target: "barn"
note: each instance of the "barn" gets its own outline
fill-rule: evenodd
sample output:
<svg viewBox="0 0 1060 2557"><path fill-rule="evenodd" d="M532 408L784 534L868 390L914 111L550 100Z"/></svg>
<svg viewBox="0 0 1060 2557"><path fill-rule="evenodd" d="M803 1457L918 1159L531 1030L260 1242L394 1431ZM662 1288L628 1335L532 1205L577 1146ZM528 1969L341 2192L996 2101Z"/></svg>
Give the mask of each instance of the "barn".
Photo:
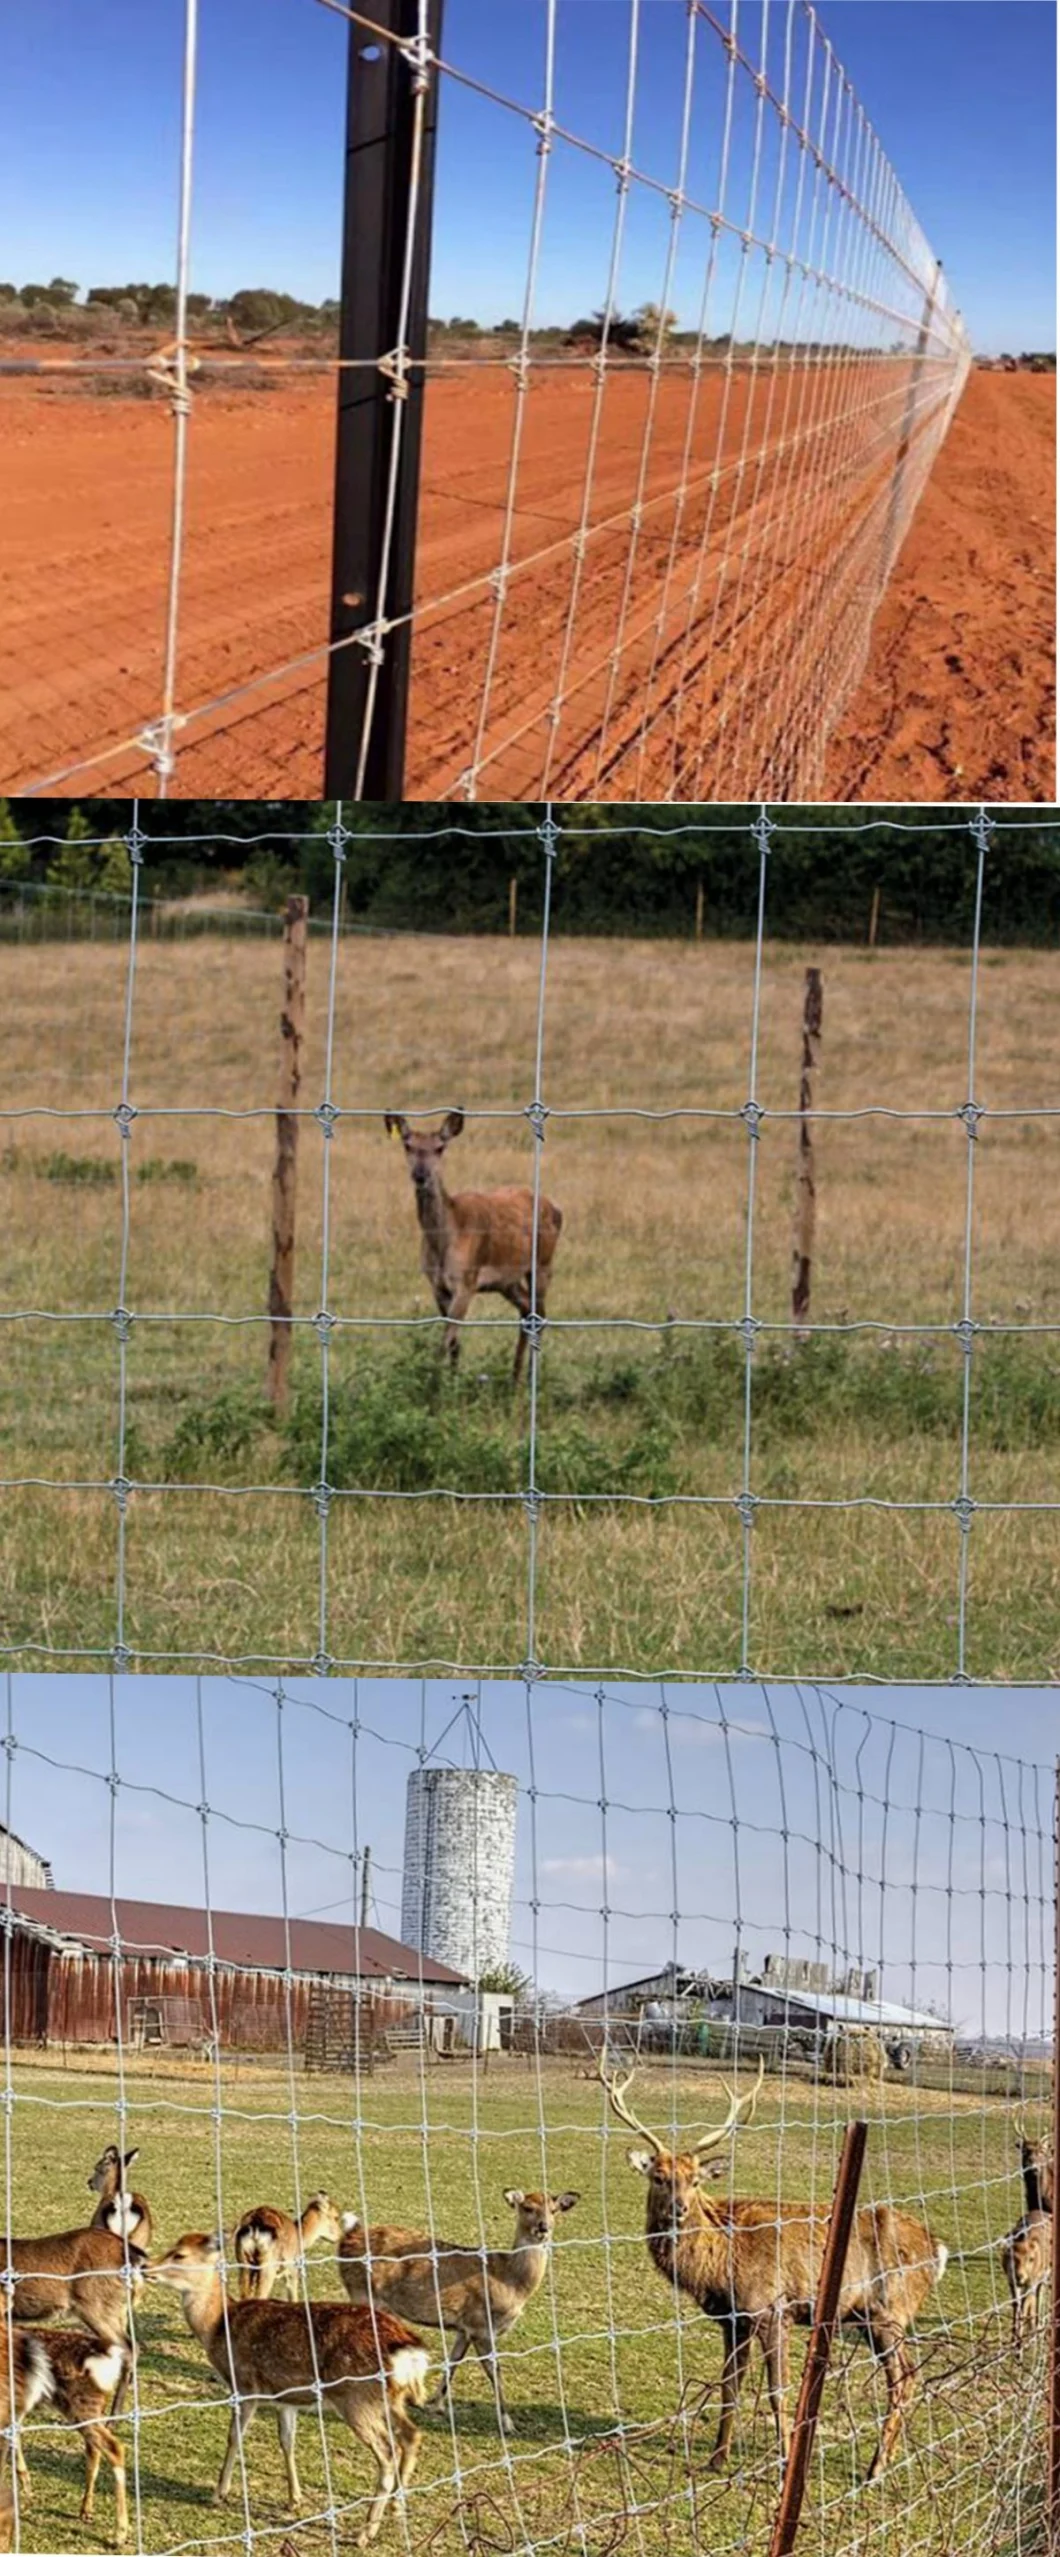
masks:
<svg viewBox="0 0 1060 2557"><path fill-rule="evenodd" d="M224 2048L268 2051L303 2046L312 1995L323 1985L366 2001L380 2026L406 2019L431 2000L458 2000L467 1985L464 1975L371 1927L263 1915L193 1908L11 1884L5 1893L0 1917L10 1938L5 2025L13 2043L61 2046L115 2042L118 2036L130 2047L158 2041L201 2047L215 2031Z"/></svg>

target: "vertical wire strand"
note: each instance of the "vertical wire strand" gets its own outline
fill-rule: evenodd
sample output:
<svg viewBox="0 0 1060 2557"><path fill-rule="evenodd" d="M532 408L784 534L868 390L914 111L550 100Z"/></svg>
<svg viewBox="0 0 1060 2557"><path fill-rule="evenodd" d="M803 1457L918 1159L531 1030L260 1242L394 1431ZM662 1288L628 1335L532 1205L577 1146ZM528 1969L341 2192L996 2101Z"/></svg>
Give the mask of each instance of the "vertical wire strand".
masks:
<svg viewBox="0 0 1060 2557"><path fill-rule="evenodd" d="M175 765L173 747L179 650L181 593L184 549L188 444L191 398L188 382L188 302L194 142L195 136L198 29L198 0L184 0L184 56L175 317L175 347L172 365L172 399L174 422L174 450L161 715L154 754L158 798L165 800Z"/></svg>
<svg viewBox="0 0 1060 2557"><path fill-rule="evenodd" d="M975 1096L982 917L986 861L992 833L992 822L984 806L969 823L976 849L975 895L969 993L966 1100L963 1113L966 1135L966 1168L961 1320L958 1329L963 1356L961 1412L960 1487L956 1508L959 1534L958 1575L957 1677L964 1680L966 1668L969 1554L973 1509L970 1493L970 1441L973 1346L973 1257L975 1201L975 1163L980 1111Z"/></svg>

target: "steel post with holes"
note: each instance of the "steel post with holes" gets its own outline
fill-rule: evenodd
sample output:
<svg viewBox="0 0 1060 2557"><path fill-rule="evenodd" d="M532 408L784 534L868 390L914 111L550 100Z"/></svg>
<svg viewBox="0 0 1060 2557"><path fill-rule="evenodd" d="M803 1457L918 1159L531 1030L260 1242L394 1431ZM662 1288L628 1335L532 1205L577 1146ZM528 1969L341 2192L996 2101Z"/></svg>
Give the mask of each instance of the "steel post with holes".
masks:
<svg viewBox="0 0 1060 2557"><path fill-rule="evenodd" d="M378 32L350 21L331 605L324 794L391 803L402 799L424 390L438 75L430 64L411 242L417 59L409 52L420 32L421 0L373 0L369 14ZM371 652L354 634L371 629L378 615L400 624L383 638L373 694ZM409 283L403 386L379 367L399 348L407 258ZM432 56L440 49L443 0L425 0L426 33ZM395 424L399 430L399 464L388 540ZM362 765L362 740L370 713L367 753ZM398 394L404 414L394 418Z"/></svg>
<svg viewBox="0 0 1060 2557"><path fill-rule="evenodd" d="M804 2365L796 2413L768 2557L789 2557L795 2545L818 2418L838 2317L843 2276L855 2212L868 2132L867 2122L858 2119L847 2125L821 2264L813 2325Z"/></svg>
<svg viewBox="0 0 1060 2557"><path fill-rule="evenodd" d="M1060 2287L1054 2266L1050 2305L1047 2508L1048 2514L1048 2545L1050 2552L1060 2552ZM1054 1960L1053 2072L1052 2131L1054 2161L1060 2158L1060 1759L1057 1763L1054 1812Z"/></svg>

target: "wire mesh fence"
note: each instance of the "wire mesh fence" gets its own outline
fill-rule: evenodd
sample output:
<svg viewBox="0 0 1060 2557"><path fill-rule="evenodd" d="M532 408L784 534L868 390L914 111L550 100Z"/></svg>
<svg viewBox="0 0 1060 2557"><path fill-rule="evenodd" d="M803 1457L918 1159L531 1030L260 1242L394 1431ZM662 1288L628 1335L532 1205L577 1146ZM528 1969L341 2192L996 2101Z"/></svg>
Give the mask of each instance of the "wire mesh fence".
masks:
<svg viewBox="0 0 1060 2557"><path fill-rule="evenodd" d="M50 1680L7 1675L5 1828L75 1840L94 1893L5 1881L6 2380L29 2474L12 2480L20 2547L78 2545L76 2430L91 2474L102 2453L137 2548L334 2548L376 2521L389 2545L775 2549L795 2396L847 2123L867 2125L867 2144L798 2540L827 2551L1043 2548L1051 2201L1054 1767L965 1739L952 1707L906 1723L880 1698L799 1682L715 1686L526 1679L524 1683L183 1678L148 1687L123 1676ZM402 1818L410 1780L444 1772L464 1789L429 1839ZM512 1790L514 1865L504 1863L475 1790L500 1753ZM515 1967L506 1999L474 1985L501 1909ZM433 1920L411 1945L389 1936L412 1890ZM127 1897L129 1879L182 1886L193 1907ZM1043 1692L1023 1697L1024 1732L1048 1740ZM369 1828L379 1847L369 1910L358 1888ZM239 1891L270 1903L271 1919L234 1914ZM224 2510L209 2510L227 2436ZM321 2047L323 1998L341 2025ZM268 2435L277 2412L287 2485ZM191 1994L165 1989L185 1959Z"/></svg>
<svg viewBox="0 0 1060 2557"><path fill-rule="evenodd" d="M374 12L325 4L352 53L353 140L362 111L381 173L350 253L339 354L275 337L242 348L190 314L198 0L186 0L183 147L174 328L165 346L139 352L7 356L4 372L111 389L145 382L172 410L172 474L167 486L161 415L142 416L135 536L155 624L132 627L120 544L106 554L123 578L116 639L55 698L52 622L40 665L12 640L8 788L82 789L93 773L128 791L319 789L327 725L328 786L352 797L697 799L813 796L821 786L827 743L865 662L873 617L966 379L971 349L948 285L817 13L802 0L646 12L640 0L596 0L592 12L542 0L519 30L436 0L391 0ZM514 259L516 320L427 328L425 247L435 194L445 274L454 264L445 226L470 166L481 168ZM245 508L250 436L266 473L270 610L262 612L262 546ZM340 384L335 526L328 521L329 415ZM557 316L576 279L590 314ZM50 435L77 413L68 400L52 410ZM438 118L441 176L432 184L431 137Z"/></svg>
<svg viewBox="0 0 1060 2557"><path fill-rule="evenodd" d="M775 941L777 853L806 820L749 807L744 831L757 920L751 942L578 945L553 930L556 859L577 814L542 816L537 938L350 937L340 930L348 831L336 810L326 938L248 938L159 943L142 930L158 832L135 810L127 942L9 945L3 1485L5 2204L7 2426L24 2425L9 2531L26 2550L77 2545L75 2430L140 2549L333 2550L378 2523L383 2544L656 2551L790 2548L793 2461L809 2448L798 2539L834 2556L1045 2547L1054 2026L1054 1288L1048 1202L1056 1116L1051 953L999 946L996 913L1025 820L960 819L965 865L949 949L816 950L818 1011L805 1011L805 948ZM437 1162L462 1143L480 1180L508 1173L527 1258L495 1325L446 1286L425 1313L408 1188L453 1201ZM816 2430L791 2429L805 2337L819 2352L822 2269L838 2163L852 2119L868 2131ZM299 1187L293 1294L268 1301L268 1189L293 1139ZM267 1343L290 1335L287 1412L265 1405ZM883 864L916 823L862 815ZM492 1235L499 1193L477 1189L467 1232ZM792 1304L792 1232L813 1285ZM804 1221L809 1143L819 1224Z"/></svg>

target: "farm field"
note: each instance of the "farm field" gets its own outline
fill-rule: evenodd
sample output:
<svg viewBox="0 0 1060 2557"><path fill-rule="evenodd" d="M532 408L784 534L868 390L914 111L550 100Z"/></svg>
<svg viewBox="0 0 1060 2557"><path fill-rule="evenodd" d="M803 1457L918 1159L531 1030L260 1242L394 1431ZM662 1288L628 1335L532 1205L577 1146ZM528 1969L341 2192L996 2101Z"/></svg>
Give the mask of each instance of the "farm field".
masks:
<svg viewBox="0 0 1060 2557"><path fill-rule="evenodd" d="M907 376L878 366L749 384L704 378L695 408L687 375L660 378L637 544L629 539L652 385L645 369L614 373L601 412L583 573L573 602L571 540L580 526L593 420L593 378L584 370L538 374L527 402L512 530L512 576L500 623L482 737L476 731L496 612L487 579L502 552L515 393L507 367L441 375L427 393L407 796L460 796L464 771L478 761L480 798L722 799L862 794L971 799L1048 798L1054 786L1053 619L1055 384L1044 376L973 374L901 557L868 663L826 760L823 721L861 645L893 495L882 439ZM160 704L173 430L163 402L75 391L58 379L3 385L7 507L0 586L0 787L13 792L109 748L97 770L108 788L151 794L154 774L133 739ZM191 711L224 696L180 736L179 794L318 795L321 771L330 545L334 384L266 375L260 389L215 385L197 394L190 441L179 699ZM624 646L614 681L608 658L619 634Z"/></svg>
<svg viewBox="0 0 1060 2557"><path fill-rule="evenodd" d="M127 1264L114 1107L120 1093L125 957L120 947L46 944L0 950L0 1069L17 1104L0 1157L4 1225L0 1636L10 1661L105 1662L115 1646L120 1552L126 1648L144 1665L213 1660L512 1668L528 1658L527 1400L509 1392L514 1316L492 1299L471 1313L456 1381L443 1373L404 1159L383 1133L383 1110L462 1104L470 1119L446 1163L454 1187L530 1178L537 944L406 936L344 939L338 953L333 1136L302 1128L292 1408L278 1427L263 1397L279 950L212 939L140 948L132 1020ZM752 1389L749 1659L758 1673L948 1679L958 1660L963 1306L967 1182L967 953L803 948L766 943L762 991L752 1304L757 1323ZM548 962L543 1183L565 1214L540 1372L535 1658L555 1669L729 1674L741 1664L743 1594L744 1302L749 1146L738 1112L747 1094L753 951L746 945L557 940ZM974 1678L1038 1678L1055 1661L1060 1539L1054 1502L1060 1425L1057 1138L1060 1053L1053 956L984 950L980 975L973 1245L966 1669ZM789 1307L797 1077L804 965L823 961L825 1023L818 1107L857 1115L819 1122L813 1317L832 1329L790 1354ZM310 945L305 1095L322 1092L326 954ZM118 1439L122 1352L112 1313L121 1299L133 1315L124 1354L126 1437ZM327 1439L315 1314L330 1311ZM325 1151L328 1171L328 1268L322 1246Z"/></svg>
<svg viewBox="0 0 1060 2557"><path fill-rule="evenodd" d="M299 2182L368 2217L421 2225L455 2241L502 2243L511 2220L501 2192L510 2183L580 2191L554 2250L553 2272L501 2353L515 2435L501 2446L486 2378L469 2360L455 2380L453 2413L421 2416L423 2447L406 2523L390 2518L380 2547L512 2546L525 2532L556 2547L764 2551L779 2481L760 2371L748 2381L734 2466L722 2480L705 2469L718 2407L721 2335L650 2270L643 2243L644 2186L625 2163L626 2137L612 2124L603 2142L603 2096L566 2062L499 2061L476 2080L461 2062L420 2072L406 2060L362 2080L297 2075ZM864 2345L844 2340L827 2386L803 2529L808 2542L833 2557L893 2547L938 2557L971 2543L1005 2553L1032 2544L1043 2456L1044 2344L1014 2364L996 2242L1020 2207L1009 2109L969 2095L891 2085L874 2089L862 2198L908 2204L952 2254L917 2334L923 2381L905 2453L867 2498L860 2490L881 2401ZM268 2197L289 2207L295 2196L290 2077L274 2064L227 2065L218 2083L209 2067L171 2053L163 2066L127 2058L125 2140L140 2147L134 2179L153 2207L156 2254L189 2230L231 2229L241 2210ZM144 2550L244 2544L240 2484L225 2516L210 2504L228 2424L221 2393L172 2296L148 2288L138 2317L139 2377L124 2420L132 2508ZM114 2062L101 2053L55 2063L16 2057L11 2135L12 2194L20 2234L75 2216L89 2164L114 2131ZM736 2141L733 2189L828 2202L849 2098L829 2088L767 2080L756 2120ZM73 2436L34 2417L24 2435L35 2490L21 2544L31 2552L79 2547L80 2460ZM696 2133L725 2109L724 2089L711 2068L687 2064L637 2075L644 2118ZM256 2541L283 2542L282 2472L273 2423L264 2414L246 2443L250 2512ZM315 2417L301 2414L298 2459L308 2503L298 2549L330 2550L329 2489ZM340 2541L362 2520L368 2461L338 2423L325 2432ZM311 2296L341 2298L336 2268L321 2253L311 2258ZM109 2478L97 2499L98 2543L109 2539ZM139 2411L138 2488L132 2488L134 2414ZM793 2389L803 2353L793 2336Z"/></svg>

